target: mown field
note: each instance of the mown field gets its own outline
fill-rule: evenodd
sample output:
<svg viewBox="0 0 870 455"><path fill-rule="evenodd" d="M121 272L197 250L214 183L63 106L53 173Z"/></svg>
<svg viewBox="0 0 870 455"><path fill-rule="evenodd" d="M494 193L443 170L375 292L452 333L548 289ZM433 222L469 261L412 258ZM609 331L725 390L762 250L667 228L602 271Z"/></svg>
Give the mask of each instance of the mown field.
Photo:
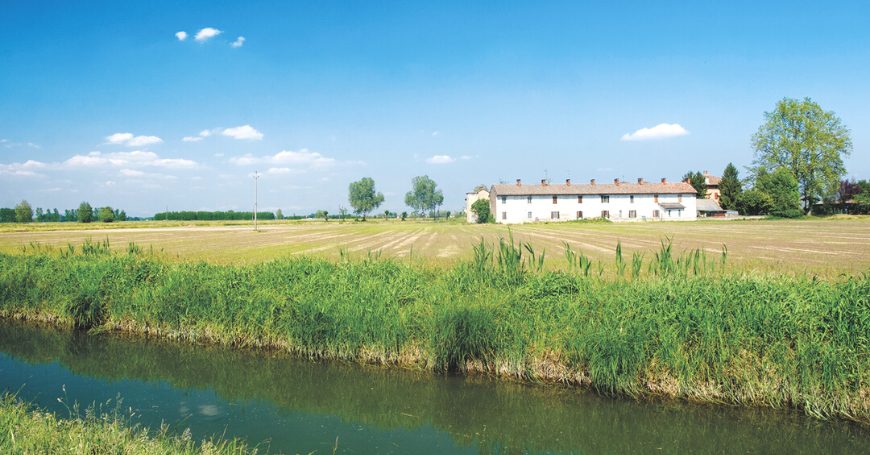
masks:
<svg viewBox="0 0 870 455"><path fill-rule="evenodd" d="M214 263L258 263L282 257L308 255L337 259L342 253L353 257L366 256L371 252L382 257L432 264L450 264L470 258L473 245L483 238L492 242L509 235L508 227L498 225L467 225L458 223L397 221L337 222L306 221L302 222L271 222L262 225L260 232L255 232L244 222L141 222L82 225L73 223L10 225L0 227L0 252L15 253L33 244L63 247L70 243L78 245L86 241L109 241L114 249L125 250L131 242L172 259L203 260ZM580 223L540 224L511 227L515 240L529 243L546 254L548 267L557 268L564 266L564 243L595 260L611 261L618 241L627 255L637 252L651 254L664 238L672 238L675 251L699 249L716 256L727 246L729 264L748 270L804 272L826 275L862 273L870 269L870 217L808 220L755 220L658 223Z"/></svg>

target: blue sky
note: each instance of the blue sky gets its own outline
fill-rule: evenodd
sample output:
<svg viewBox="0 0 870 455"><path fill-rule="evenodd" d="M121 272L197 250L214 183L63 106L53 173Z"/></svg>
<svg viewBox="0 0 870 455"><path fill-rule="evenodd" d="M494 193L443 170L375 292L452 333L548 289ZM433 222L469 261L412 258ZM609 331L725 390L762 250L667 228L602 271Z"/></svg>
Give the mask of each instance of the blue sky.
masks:
<svg viewBox="0 0 870 455"><path fill-rule="evenodd" d="M719 173L730 160L740 168L752 162L751 135L779 98L808 96L839 115L852 132L854 154L845 161L849 176L870 178L870 27L865 26L870 10L865 2L659 2L564 2L318 2L56 2L0 1L0 206L11 206L23 198L40 207L72 208L82 201L124 208L138 216L166 209L250 209L253 194L251 172L260 170L260 207L299 213L347 206L347 184L361 177L372 176L387 199L383 208L404 210L403 197L415 175L434 177L445 193L445 209L461 209L465 192L480 183L542 179L678 178L689 169Z"/></svg>

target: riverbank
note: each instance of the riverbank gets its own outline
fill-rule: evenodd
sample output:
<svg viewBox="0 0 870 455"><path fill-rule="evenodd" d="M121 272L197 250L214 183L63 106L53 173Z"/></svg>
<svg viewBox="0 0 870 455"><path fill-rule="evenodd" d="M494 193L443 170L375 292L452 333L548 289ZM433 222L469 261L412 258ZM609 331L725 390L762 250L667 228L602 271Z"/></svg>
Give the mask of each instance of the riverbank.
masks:
<svg viewBox="0 0 870 455"><path fill-rule="evenodd" d="M278 349L312 357L341 359L427 370L488 374L533 381L556 381L592 387L601 392L635 397L658 396L696 401L772 407L794 407L820 418L837 417L870 424L870 279L867 275L830 280L771 275L749 276L723 270L719 257L707 257L700 251L677 257L663 247L654 261L619 259L607 266L573 255L571 272L545 272L541 256L506 242L497 249L477 246L473 260L448 269L413 266L373 257L362 261L334 261L301 257L248 266L173 263L130 249L129 254L115 254L96 246L62 255L36 251L26 255L0 255L0 316L44 320L96 330L115 330L196 342Z"/></svg>
<svg viewBox="0 0 870 455"><path fill-rule="evenodd" d="M164 426L151 433L146 429L128 425L127 421L117 413L104 413L98 417L92 412L83 417L62 419L53 414L36 409L10 395L2 395L0 401L0 451L5 454L51 453L56 454L106 453L183 455L204 454L216 455L252 453L243 442L236 440L208 440L197 443L188 436L169 435L168 427Z"/></svg>

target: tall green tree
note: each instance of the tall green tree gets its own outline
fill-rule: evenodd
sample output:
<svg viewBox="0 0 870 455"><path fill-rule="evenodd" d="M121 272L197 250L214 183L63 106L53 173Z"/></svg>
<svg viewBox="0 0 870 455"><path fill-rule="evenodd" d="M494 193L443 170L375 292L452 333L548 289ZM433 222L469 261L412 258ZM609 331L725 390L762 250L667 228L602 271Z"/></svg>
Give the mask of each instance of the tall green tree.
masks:
<svg viewBox="0 0 870 455"><path fill-rule="evenodd" d="M362 216L364 221L367 214L381 205L384 201L384 197L382 193L376 192L375 187L375 183L373 179L369 177L365 177L357 181L350 183L349 188L349 203L353 208L355 213Z"/></svg>
<svg viewBox="0 0 870 455"><path fill-rule="evenodd" d="M16 217L16 221L20 223L28 223L33 221L33 210L30 204L26 200L22 200L15 208Z"/></svg>
<svg viewBox="0 0 870 455"><path fill-rule="evenodd" d="M405 196L405 203L417 213L432 212L443 203L444 197L442 191L438 189L435 181L425 175L412 178L412 189Z"/></svg>
<svg viewBox="0 0 870 455"><path fill-rule="evenodd" d="M768 172L763 168L758 170L756 176L755 189L770 196L771 202L770 211L770 215L792 217L799 216L803 213L800 209L801 203L801 196L797 179L793 176L790 170L784 167L779 167L772 172Z"/></svg>
<svg viewBox="0 0 870 455"><path fill-rule="evenodd" d="M739 174L737 169L730 161L724 170L719 184L720 194L719 202L723 209L730 210L737 210L737 198L742 191L742 184L739 179Z"/></svg>
<svg viewBox="0 0 870 455"><path fill-rule="evenodd" d="M785 98L777 103L774 110L764 114L765 120L751 139L756 152L755 165L771 172L779 167L786 167L798 181L802 200L807 212L811 211L813 203L829 197L837 191L840 178L845 172L843 157L849 155L853 148L849 130L843 124L840 118L832 111L825 111L816 103L809 98L801 100Z"/></svg>
<svg viewBox="0 0 870 455"><path fill-rule="evenodd" d="M704 175L699 171L688 171L683 177L683 181L688 181L696 191L698 200L706 197L706 179Z"/></svg>
<svg viewBox="0 0 870 455"><path fill-rule="evenodd" d="M79 207L77 211L77 217L79 222L84 223L88 223L92 222L94 218L93 215L93 210L91 206L88 202L82 202Z"/></svg>

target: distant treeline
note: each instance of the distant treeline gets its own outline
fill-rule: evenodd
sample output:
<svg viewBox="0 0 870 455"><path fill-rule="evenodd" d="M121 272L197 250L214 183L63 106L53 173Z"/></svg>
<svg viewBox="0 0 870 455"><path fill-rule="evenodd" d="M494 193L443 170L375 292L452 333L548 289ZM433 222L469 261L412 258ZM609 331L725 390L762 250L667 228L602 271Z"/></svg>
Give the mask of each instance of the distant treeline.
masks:
<svg viewBox="0 0 870 455"><path fill-rule="evenodd" d="M182 221L205 220L249 220L253 219L253 212L219 211L174 211L172 212L159 212L154 215L154 220L177 220ZM277 218L273 212L263 211L257 213L257 218L263 220L273 220Z"/></svg>
<svg viewBox="0 0 870 455"><path fill-rule="evenodd" d="M82 202L78 209L66 209L62 214L57 208L51 209L45 209L37 207L35 211L26 200L22 200L15 208L0 208L0 223L7 223L54 222L77 222L88 223L96 221L106 222L136 220L140 218L128 218L125 211L108 207L92 207L88 202Z"/></svg>

